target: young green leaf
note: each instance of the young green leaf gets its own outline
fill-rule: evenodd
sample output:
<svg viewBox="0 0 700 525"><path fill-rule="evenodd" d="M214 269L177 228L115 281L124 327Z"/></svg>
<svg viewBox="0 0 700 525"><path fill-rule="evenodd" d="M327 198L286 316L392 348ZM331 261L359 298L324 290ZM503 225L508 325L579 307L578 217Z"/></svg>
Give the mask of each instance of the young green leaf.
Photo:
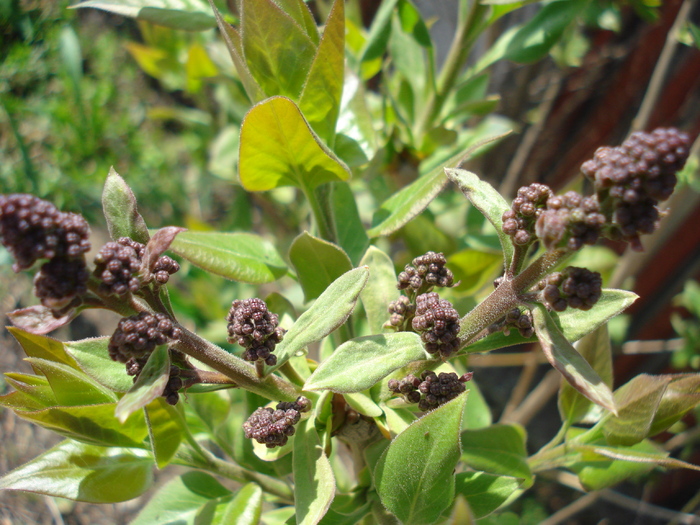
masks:
<svg viewBox="0 0 700 525"><path fill-rule="evenodd" d="M523 480L513 477L490 474L486 472L472 471L456 474L455 494L464 496L473 514L476 519L484 517L496 510L518 493Z"/></svg>
<svg viewBox="0 0 700 525"><path fill-rule="evenodd" d="M59 405L48 381L45 377L18 373L4 373L5 381L17 391L22 393L38 403L38 405L31 404L37 408L44 408ZM33 408L27 408L28 411Z"/></svg>
<svg viewBox="0 0 700 525"><path fill-rule="evenodd" d="M170 246L170 250L188 260L198 267L215 274L232 280L254 284L260 284L275 281L287 273L287 266L272 244L257 235L248 233L184 232L176 237Z"/></svg>
<svg viewBox="0 0 700 525"><path fill-rule="evenodd" d="M112 167L103 186L102 201L103 210L110 236L115 241L122 237L129 237L135 241L146 244L150 238L147 227L143 218L138 211L136 198L131 189L124 180Z"/></svg>
<svg viewBox="0 0 700 525"><path fill-rule="evenodd" d="M510 476L524 479L526 487L532 485L532 474L527 463L526 436L523 428L516 425L497 424L484 428L464 431L461 435L462 451L461 460L475 470L488 472L493 474Z"/></svg>
<svg viewBox="0 0 700 525"><path fill-rule="evenodd" d="M649 429L649 436L653 436L660 432L664 431L681 418L700 403L700 374L673 376L664 393L655 414Z"/></svg>
<svg viewBox="0 0 700 525"><path fill-rule="evenodd" d="M338 245L344 249L354 266L358 265L369 246L369 240L360 217L354 195L349 185L344 182L337 182L332 184L330 199L333 211L335 232Z"/></svg>
<svg viewBox="0 0 700 525"><path fill-rule="evenodd" d="M213 28L216 24L215 20L210 13L206 3L200 0L189 0L185 2L173 0L87 0L69 7L74 8L81 8L90 7L99 9L123 16L129 17L174 29L189 31L201 31Z"/></svg>
<svg viewBox="0 0 700 525"><path fill-rule="evenodd" d="M317 524L327 511L335 495L335 480L330 463L324 452L314 425L314 417L299 422L294 441L293 463L294 479L294 490L296 514L296 524L301 525Z"/></svg>
<svg viewBox="0 0 700 525"><path fill-rule="evenodd" d="M382 409L375 403L367 393L358 392L356 393L346 393L344 397L348 405L357 412L368 417L380 417L383 413Z"/></svg>
<svg viewBox="0 0 700 525"><path fill-rule="evenodd" d="M78 365L72 357L66 353L63 343L52 338L37 334L30 333L24 330L14 327L7 327L7 329L17 341L28 357L34 357L63 364L78 370Z"/></svg>
<svg viewBox="0 0 700 525"><path fill-rule="evenodd" d="M374 18L360 59L361 73L361 77L366 80L374 76L381 68L381 59L385 52L391 32L391 27L392 13L398 0L389 0L382 3Z"/></svg>
<svg viewBox="0 0 700 525"><path fill-rule="evenodd" d="M343 85L345 65L345 27L344 0L336 0L327 19L324 31L299 100L299 107L307 121L319 137L328 145L332 147L334 142L336 124L339 113Z"/></svg>
<svg viewBox="0 0 700 525"><path fill-rule="evenodd" d="M136 381L126 394L120 399L115 410L115 415L122 423L132 413L148 404L162 394L170 375L170 360L168 347L165 345L160 345L152 352L143 368L139 374Z"/></svg>
<svg viewBox="0 0 700 525"><path fill-rule="evenodd" d="M152 484L152 459L126 449L97 447L66 440L29 462L6 474L0 480L0 489L25 491L93 503L113 503L130 500L146 492Z"/></svg>
<svg viewBox="0 0 700 525"><path fill-rule="evenodd" d="M189 524L194 525L197 513L205 504L214 499L228 496L232 493L220 484L217 480L210 475L200 471L192 470L170 481L159 490L139 513L129 525L163 525L175 523Z"/></svg>
<svg viewBox="0 0 700 525"><path fill-rule="evenodd" d="M208 0L215 17L216 22L223 37L225 43L245 90L251 102L256 103L264 99L266 95L249 70L244 58L242 40L239 32L232 26L225 21L216 6L213 0Z"/></svg>
<svg viewBox="0 0 700 525"><path fill-rule="evenodd" d="M389 303L398 298L397 279L393 263L387 254L375 246L370 246L360 264L369 267L370 272L368 284L362 291L360 297L364 308L371 333L377 334L382 332L384 323L388 320L388 309Z"/></svg>
<svg viewBox="0 0 700 525"><path fill-rule="evenodd" d="M556 325L567 340L573 342L577 341L587 334L597 329L610 319L623 311L639 297L632 292L614 289L603 289L601 298L591 310L585 311L569 308L562 313L551 312L550 315ZM537 338L526 339L514 331L508 336L501 332L490 335L465 348L466 353L479 353L533 341Z"/></svg>
<svg viewBox="0 0 700 525"><path fill-rule="evenodd" d="M468 397L464 416L463 425L463 430L474 430L489 427L493 421L491 410L479 387L475 379L472 379L468 385Z"/></svg>
<svg viewBox="0 0 700 525"><path fill-rule="evenodd" d="M81 370L98 383L115 392L127 392L133 385L132 377L127 375L124 364L110 359L108 350L109 336L79 340L64 343L66 352L76 361Z"/></svg>
<svg viewBox="0 0 700 525"><path fill-rule="evenodd" d="M103 446L132 447L144 448L143 442L147 434L147 429L141 412L134 414L122 424L114 416L116 403L98 404L99 405L77 406L51 407L45 409L30 411L16 410L16 414L23 419L30 421L61 435L90 445Z"/></svg>
<svg viewBox="0 0 700 525"><path fill-rule="evenodd" d="M290 16L299 26L303 28L305 32L316 46L319 44L319 30L316 25L313 14L307 4L304 0L276 0L276 2L286 14Z"/></svg>
<svg viewBox="0 0 700 525"><path fill-rule="evenodd" d="M305 302L318 298L330 284L346 272L352 269L352 264L346 253L334 244L311 235L307 232L304 232L294 239L289 251L289 258L297 272L297 276L304 292Z"/></svg>
<svg viewBox="0 0 700 525"><path fill-rule="evenodd" d="M454 166L463 156L462 152L449 159L445 164L434 169L427 174L422 176L387 199L374 214L372 227L367 232L368 236L372 238L389 234L395 232L423 211L430 203L444 188L448 181L442 169L446 166Z"/></svg>
<svg viewBox="0 0 700 525"><path fill-rule="evenodd" d="M357 300L368 279L369 271L367 267L360 267L346 273L334 281L321 295L307 311L303 313L277 346L275 353L278 360L277 365L266 370L270 373L286 362L290 357L300 352L306 352L307 346L322 339L331 333L344 323L353 311Z"/></svg>
<svg viewBox="0 0 700 525"><path fill-rule="evenodd" d="M305 31L272 0L241 0L240 5L243 56L252 75L268 97L278 95L287 96L296 100L300 94L313 60L316 47Z"/></svg>
<svg viewBox="0 0 700 525"><path fill-rule="evenodd" d="M391 334L381 334L357 338L344 343L336 349L330 357L321 363L305 384L304 390L320 390L327 389L339 393L360 392L369 388L392 372L411 362L429 358L419 336L412 332L398 332Z"/></svg>
<svg viewBox="0 0 700 525"><path fill-rule="evenodd" d="M460 432L463 412L467 395L460 395L455 399L430 412L412 424L394 439L383 454L374 471L374 479L382 504L403 523L416 525L436 523L443 512L453 501L455 490L454 470L459 460L460 452Z"/></svg>
<svg viewBox="0 0 700 525"><path fill-rule="evenodd" d="M640 374L615 391L615 404L618 409L617 416L608 416L599 424L602 429L608 444L630 446L635 444L648 437L652 421L667 387L671 380L671 376L652 376L645 374Z"/></svg>
<svg viewBox="0 0 700 525"><path fill-rule="evenodd" d="M477 175L462 169L445 168L445 172L449 180L453 181L470 201L488 220L494 226L499 237L505 260L505 266L509 267L512 260L514 248L510 237L502 231L502 216L510 207L503 197L488 183L480 179Z"/></svg>
<svg viewBox="0 0 700 525"><path fill-rule="evenodd" d="M216 510L211 521L211 525L226 525L230 524L243 525L257 525L260 521L263 502L263 493L261 488L255 483L248 483L242 487L236 492L235 497L226 503L217 505ZM197 517L201 519L203 512ZM197 525L201 522L197 521Z"/></svg>
<svg viewBox="0 0 700 525"><path fill-rule="evenodd" d="M598 374L608 387L612 388L613 384L612 361L612 355L607 325L604 325L598 329L583 337L576 346L577 350ZM562 420L572 424L584 420L592 407L591 402L583 396L567 382L562 380L559 392L558 401L559 410Z"/></svg>
<svg viewBox="0 0 700 525"><path fill-rule="evenodd" d="M183 439L182 431L178 421L181 418L184 422L184 417L177 414L177 408L167 404L163 398L157 398L144 407L144 412L150 440L151 451L156 462L157 468L162 469L169 464L177 451Z"/></svg>
<svg viewBox="0 0 700 525"><path fill-rule="evenodd" d="M610 387L602 380L588 362L582 357L565 337L557 326L547 310L543 305L536 303L533 310L534 328L545 355L554 368L558 370L569 383L578 391L593 402L615 413L617 409Z"/></svg>
<svg viewBox="0 0 700 525"><path fill-rule="evenodd" d="M291 185L310 191L319 185L327 182L350 179L351 172L314 134L296 104L286 97L272 97L254 106L245 117L241 126L239 173L242 186L249 191L266 191L280 186Z"/></svg>
<svg viewBox="0 0 700 525"><path fill-rule="evenodd" d="M61 363L33 357L25 359L35 370L43 374L49 382L59 404L66 406L74 406L91 405L114 402L117 398L115 394L96 382L80 371Z"/></svg>

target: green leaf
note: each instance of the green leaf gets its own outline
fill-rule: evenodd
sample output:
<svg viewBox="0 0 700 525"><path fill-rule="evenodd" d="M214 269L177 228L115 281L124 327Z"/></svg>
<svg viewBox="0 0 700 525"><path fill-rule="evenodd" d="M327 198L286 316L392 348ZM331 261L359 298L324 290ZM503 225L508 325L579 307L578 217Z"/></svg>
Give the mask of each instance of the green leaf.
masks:
<svg viewBox="0 0 700 525"><path fill-rule="evenodd" d="M336 0L327 19L322 38L318 47L299 101L299 107L304 116L315 132L327 145L332 146L334 141L336 123L338 118L344 78L345 60L345 27L344 0Z"/></svg>
<svg viewBox="0 0 700 525"><path fill-rule="evenodd" d="M71 341L64 343L66 352L74 358L81 370L98 383L115 392L126 392L133 386L133 378L127 375L124 364L110 359L108 350L109 336L86 339L78 341Z"/></svg>
<svg viewBox="0 0 700 525"><path fill-rule="evenodd" d="M476 175L466 170L446 168L445 172L449 180L453 181L470 201L487 219L496 229L505 259L504 266L509 267L512 260L514 248L510 237L503 232L502 225L502 216L510 207L503 197L488 183L482 180Z"/></svg>
<svg viewBox="0 0 700 525"><path fill-rule="evenodd" d="M275 353L278 359L277 366L266 369L270 373L283 364L292 356L301 353L306 353L307 346L322 339L331 333L345 322L352 312L360 293L368 281L369 270L365 266L351 270L334 281L321 295L307 311L303 313L287 333L281 343L277 345Z"/></svg>
<svg viewBox="0 0 700 525"><path fill-rule="evenodd" d="M272 0L241 0L240 5L243 56L252 75L261 87L266 96L282 95L296 99L300 94L313 60L316 47L304 30Z"/></svg>
<svg viewBox="0 0 700 525"><path fill-rule="evenodd" d="M640 442L649 435L651 425L664 393L671 380L670 376L652 376L645 374L640 374L615 391L615 404L618 409L617 416L609 416L599 423L608 444L630 446Z"/></svg>
<svg viewBox="0 0 700 525"><path fill-rule="evenodd" d="M369 241L359 214L354 195L349 185L343 182L337 182L332 185L331 199L337 242L347 254L353 265L357 265L369 246Z"/></svg>
<svg viewBox="0 0 700 525"><path fill-rule="evenodd" d="M97 447L66 440L31 461L4 475L0 480L0 489L19 490L92 503L114 503L129 500L139 496L148 490L152 484L151 459L126 449Z"/></svg>
<svg viewBox="0 0 700 525"><path fill-rule="evenodd" d="M294 442L293 464L294 480L294 490L296 513L296 523L300 525L315 524L325 515L335 495L335 481L330 463L324 452L314 425L314 417L301 421L298 425Z"/></svg>
<svg viewBox="0 0 700 525"><path fill-rule="evenodd" d="M648 454L660 460L665 459L668 454L652 442L645 440L630 447L606 447L600 444L588 445L579 445L572 443L573 449L579 454L580 460L566 467L577 474L582 485L588 490L600 490L617 484L626 479L643 475L655 468L656 464L652 462L626 461L613 459L607 455L599 454L604 452L630 458L637 457L641 454Z"/></svg>
<svg viewBox="0 0 700 525"><path fill-rule="evenodd" d="M168 345L160 345L152 352L143 368L139 374L136 381L126 394L120 399L115 410L115 415L122 423L134 412L144 407L156 398L162 394L170 376L170 359Z"/></svg>
<svg viewBox="0 0 700 525"><path fill-rule="evenodd" d="M103 446L134 447L143 448L147 430L142 413L136 413L122 424L114 416L115 402L97 405L81 406L51 407L42 410L28 411L16 410L16 414L23 419L30 421L61 435L90 445Z"/></svg>
<svg viewBox="0 0 700 525"><path fill-rule="evenodd" d="M115 241L122 237L129 237L135 241L146 244L150 238L147 227L143 218L138 211L136 198L131 189L124 180L114 169L110 168L102 194L102 205L110 237Z"/></svg>
<svg viewBox="0 0 700 525"><path fill-rule="evenodd" d="M242 186L249 191L266 191L280 186L291 185L301 188L307 192L324 183L339 180L347 180L350 176L350 171L313 133L296 104L287 98L281 97L273 97L254 106L245 117L241 126L239 173Z"/></svg>
<svg viewBox="0 0 700 525"><path fill-rule="evenodd" d="M78 366L72 357L66 353L63 343L52 338L41 335L30 333L24 330L13 327L7 327L7 329L17 341L28 356L64 364L77 370Z"/></svg>
<svg viewBox="0 0 700 525"><path fill-rule="evenodd" d="M484 428L492 425L493 420L491 410L480 389L474 378L468 383L468 396L463 424L463 429L467 429L471 430Z"/></svg>
<svg viewBox="0 0 700 525"><path fill-rule="evenodd" d="M286 274L287 266L272 244L257 235L248 233L185 232L178 235L170 246L170 250L188 260L198 267L215 274L232 280L254 284L260 284L274 281Z"/></svg>
<svg viewBox="0 0 700 525"><path fill-rule="evenodd" d="M387 235L395 232L423 211L430 203L444 188L448 181L444 174L443 167L454 165L464 156L462 152L450 159L443 165L437 167L427 174L422 176L387 199L374 214L372 227L367 232L370 238Z"/></svg>
<svg viewBox="0 0 700 525"><path fill-rule="evenodd" d="M486 428L464 431L461 436L462 448L461 460L475 470L488 472L493 474L510 476L526 480L526 486L532 485L532 475L527 461L526 438L525 430L518 425L504 424L497 424Z"/></svg>
<svg viewBox="0 0 700 525"><path fill-rule="evenodd" d="M25 409L30 410L58 405L58 403L48 381L45 377L18 373L5 373L5 381L16 390L27 396L35 402ZM16 407L24 409L26 408Z"/></svg>
<svg viewBox="0 0 700 525"><path fill-rule="evenodd" d="M607 325L604 325L598 329L585 336L578 342L576 349L598 374L608 387L612 388L613 384L612 361L612 355ZM559 410L562 420L570 424L579 422L585 419L593 406L589 400L583 396L567 382L562 380L559 392L558 401Z"/></svg>
<svg viewBox="0 0 700 525"><path fill-rule="evenodd" d="M304 292L305 302L318 298L330 284L346 272L352 269L352 264L346 253L334 244L311 235L307 232L304 232L294 239L289 251L289 259L297 272L297 276Z"/></svg>
<svg viewBox="0 0 700 525"><path fill-rule="evenodd" d="M344 397L348 405L356 411L361 414L368 417L380 417L383 413L382 409L373 401L369 395L365 393L358 392L356 393L346 393Z"/></svg>
<svg viewBox="0 0 700 525"><path fill-rule="evenodd" d="M671 380L666 389L655 413L649 431L649 436L653 436L660 432L664 431L681 418L689 411L697 406L700 402L700 374L671 376Z"/></svg>
<svg viewBox="0 0 700 525"><path fill-rule="evenodd" d="M588 311L569 308L562 313L550 312L551 317L556 325L567 340L573 342L577 341L587 334L597 329L613 317L621 313L639 297L632 292L614 289L603 289L601 297L594 307ZM467 347L467 353L480 352L486 352L491 350L528 342L536 341L536 338L525 339L515 332L506 337L501 331L483 339Z"/></svg>
<svg viewBox="0 0 700 525"><path fill-rule="evenodd" d="M412 332L398 332L391 334L381 334L357 338L346 342L337 348L329 358L322 362L306 382L303 390L320 390L327 389L339 393L360 392L369 388L392 372L411 362L428 358L419 335Z"/></svg>
<svg viewBox="0 0 700 525"><path fill-rule="evenodd" d="M567 28L588 4L588 0L556 0L543 6L529 22L519 29L515 33L509 40L505 53L505 58L521 63L532 63L544 57L561 38Z"/></svg>
<svg viewBox="0 0 700 525"><path fill-rule="evenodd" d="M432 43L429 31L418 10L412 3L407 0L400 0L398 7L398 17L400 21L402 30L406 33L412 35L416 42L426 48L432 48Z"/></svg>
<svg viewBox="0 0 700 525"><path fill-rule="evenodd" d="M177 412L178 409L167 404L163 398L157 398L143 408L148 429L152 453L158 468L162 469L169 464L177 451L183 439L182 431L177 419L181 417Z"/></svg>
<svg viewBox="0 0 700 525"><path fill-rule="evenodd" d="M217 512L211 522L211 525L226 525L230 524L243 525L257 525L260 519L263 501L263 493L261 488L255 483L248 483L239 489L233 499L225 505L221 512ZM222 507L221 503L217 508Z"/></svg>
<svg viewBox="0 0 700 525"><path fill-rule="evenodd" d="M25 360L36 370L46 376L59 404L69 406L91 405L112 402L116 401L116 395L81 372L64 364L39 358L26 358Z"/></svg>
<svg viewBox="0 0 700 525"><path fill-rule="evenodd" d="M472 295L480 290L493 279L495 275L503 266L503 258L501 254L497 253L491 253L470 249L466 249L448 256L448 264L454 275L455 279L459 284L455 289L466 295Z"/></svg>
<svg viewBox="0 0 700 525"><path fill-rule="evenodd" d="M91 7L128 17L175 29L190 31L201 31L213 28L216 24L205 2L198 0L88 0L69 7L74 8L80 8Z"/></svg>
<svg viewBox="0 0 700 525"><path fill-rule="evenodd" d="M391 33L391 27L392 13L398 0L388 0L383 2L373 19L365 45L360 57L361 73L362 80L366 80L374 76L381 68L381 59L385 52Z"/></svg>
<svg viewBox="0 0 700 525"><path fill-rule="evenodd" d="M199 471L192 470L170 481L155 494L130 525L150 525L183 524L194 525L197 512L209 501L230 495L230 491L224 487L214 478L210 475Z"/></svg>
<svg viewBox="0 0 700 525"><path fill-rule="evenodd" d="M317 27L312 13L308 6L304 0L275 0L285 13L292 17L297 24L302 27L311 40L318 46L319 41L319 31Z"/></svg>
<svg viewBox="0 0 700 525"><path fill-rule="evenodd" d="M371 333L376 334L382 332L384 323L389 319L388 309L389 303L398 298L399 292L396 287L397 280L393 262L387 254L375 246L370 246L360 264L369 267L369 279L367 285L362 291L360 297L364 308Z"/></svg>
<svg viewBox="0 0 700 525"><path fill-rule="evenodd" d="M617 409L610 387L602 380L588 362L582 357L565 337L557 326L547 310L543 305L536 303L533 311L534 325L535 331L540 342L544 353L548 360L576 390L593 402L615 413Z"/></svg>
<svg viewBox="0 0 700 525"><path fill-rule="evenodd" d="M523 480L512 477L495 475L484 472L471 471L456 474L455 493L465 497L473 514L474 518L478 519L488 515L506 503L521 486Z"/></svg>
<svg viewBox="0 0 700 525"><path fill-rule="evenodd" d="M215 17L218 26L230 55L246 92L251 101L255 103L265 98L264 92L249 70L244 57L242 41L240 34L236 29L225 21L215 4L213 0L208 0Z"/></svg>
<svg viewBox="0 0 700 525"><path fill-rule="evenodd" d="M452 503L455 492L454 470L459 460L460 452L460 432L463 412L467 395L460 395L455 399L430 412L412 424L394 439L383 454L374 471L374 479L382 504L400 520L406 524L429 524L436 523L444 510Z"/></svg>

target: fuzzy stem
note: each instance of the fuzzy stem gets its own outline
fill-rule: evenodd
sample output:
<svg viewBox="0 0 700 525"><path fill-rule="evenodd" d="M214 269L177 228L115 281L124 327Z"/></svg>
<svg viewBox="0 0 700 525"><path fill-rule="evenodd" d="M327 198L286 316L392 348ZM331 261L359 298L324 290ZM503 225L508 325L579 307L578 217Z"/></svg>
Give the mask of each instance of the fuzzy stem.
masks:
<svg viewBox="0 0 700 525"><path fill-rule="evenodd" d="M191 332L178 324L181 334L180 340L173 347L224 374L241 387L275 401L295 401L300 394L301 390L291 383L277 376L271 375L261 379L257 375L255 367Z"/></svg>
<svg viewBox="0 0 700 525"><path fill-rule="evenodd" d="M490 325L500 319L510 310L519 305L522 301L521 295L546 275L555 267L571 256L573 252L566 250L555 250L545 252L522 272L511 279L507 278L483 301L460 320L460 329L459 338L461 342L460 347L467 346Z"/></svg>
<svg viewBox="0 0 700 525"><path fill-rule="evenodd" d="M255 482L267 493L277 496L288 503L293 503L293 493L290 487L285 483L279 480L261 473L249 470L232 463L223 460L215 456L207 450L201 448L195 452L186 448L182 448L175 456L176 462L182 465L198 468L239 482Z"/></svg>

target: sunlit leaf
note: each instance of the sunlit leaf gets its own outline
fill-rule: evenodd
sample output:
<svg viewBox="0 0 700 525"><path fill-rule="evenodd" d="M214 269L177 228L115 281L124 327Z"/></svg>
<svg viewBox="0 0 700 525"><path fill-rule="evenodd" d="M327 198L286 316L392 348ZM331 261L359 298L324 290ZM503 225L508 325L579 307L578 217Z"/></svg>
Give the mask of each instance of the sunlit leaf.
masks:
<svg viewBox="0 0 700 525"><path fill-rule="evenodd" d="M139 455L127 449L97 447L66 440L31 461L4 475L0 480L0 489L19 490L93 503L113 503L130 500L144 493L152 484L152 459L146 456Z"/></svg>
<svg viewBox="0 0 700 525"><path fill-rule="evenodd" d="M346 342L337 348L329 358L322 362L305 384L305 390L317 390L328 389L338 393L360 392L372 386L395 370L404 366L410 362L428 358L419 336L412 332L399 332L391 334L382 334L357 338Z"/></svg>
<svg viewBox="0 0 700 525"><path fill-rule="evenodd" d="M91 7L107 11L116 14L149 22L171 28L192 31L201 31L215 27L215 20L205 2L201 0L87 0L69 7L78 8Z"/></svg>
<svg viewBox="0 0 700 525"><path fill-rule="evenodd" d="M109 336L93 338L76 341L71 341L64 343L66 352L73 357L82 371L102 385L113 391L120 392L127 392L133 386L133 378L126 373L125 365L110 359L108 350Z"/></svg>
<svg viewBox="0 0 700 525"><path fill-rule="evenodd" d="M491 513L502 505L517 492L523 482L522 479L506 476L502 476L476 471L457 473L455 493L465 497L475 518L481 518Z"/></svg>
<svg viewBox="0 0 700 525"><path fill-rule="evenodd" d="M510 476L525 479L528 486L532 481L532 476L527 461L526 436L523 428L517 425L497 424L484 428L464 431L461 435L462 451L461 460L475 470L488 472L493 474Z"/></svg>
<svg viewBox="0 0 700 525"><path fill-rule="evenodd" d="M294 239L289 251L289 258L297 272L297 276L304 292L305 302L316 298L324 292L328 286L343 274L352 269L352 264L346 253L337 246L322 239L312 236L308 232L304 232Z"/></svg>
<svg viewBox="0 0 700 525"><path fill-rule="evenodd" d="M313 133L296 104L284 97L273 97L258 104L249 111L241 126L239 173L242 185L249 191L266 191L280 186L291 185L309 191L323 183L340 180L347 180L350 176L350 171Z"/></svg>
<svg viewBox="0 0 700 525"><path fill-rule="evenodd" d="M26 358L25 360L31 364L34 369L46 376L58 401L61 405L72 406L89 405L114 402L117 398L111 391L94 381L82 372L64 364L39 358Z"/></svg>
<svg viewBox="0 0 700 525"><path fill-rule="evenodd" d="M184 232L176 237L170 247L172 252L183 257L199 267L210 272L233 280L255 284L260 284L273 281L285 275L287 270L286 265L272 244L257 235L248 233L188 232Z"/></svg>
<svg viewBox="0 0 700 525"><path fill-rule="evenodd" d="M148 229L143 218L138 211L136 199L131 189L120 175L111 167L104 186L102 197L102 205L110 236L115 241L122 237L128 237L145 245L149 239Z"/></svg>
<svg viewBox="0 0 700 525"><path fill-rule="evenodd" d="M404 523L419 524L435 524L444 510L452 503L455 492L455 482L454 471L460 456L460 431L463 411L467 395L461 395L455 399L430 412L412 424L393 440L380 459L374 471L374 479L382 504L400 520Z"/></svg>
<svg viewBox="0 0 700 525"><path fill-rule="evenodd" d="M396 287L397 280L393 262L387 254L375 246L370 246L360 264L369 267L370 274L368 284L363 290L360 296L367 318L371 333L377 334L382 332L384 323L389 319L388 309L389 303L398 298L399 292Z"/></svg>
<svg viewBox="0 0 700 525"><path fill-rule="evenodd" d="M160 345L152 352L143 368L138 375L135 383L129 390L119 401L115 410L115 415L122 423L132 413L144 407L149 403L162 394L170 376L170 360L168 347L165 345Z"/></svg>

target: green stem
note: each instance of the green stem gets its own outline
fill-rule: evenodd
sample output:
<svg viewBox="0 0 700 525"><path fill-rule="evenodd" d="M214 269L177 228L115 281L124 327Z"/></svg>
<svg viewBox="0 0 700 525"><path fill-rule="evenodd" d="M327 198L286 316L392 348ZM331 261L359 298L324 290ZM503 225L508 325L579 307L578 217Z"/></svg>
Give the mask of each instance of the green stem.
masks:
<svg viewBox="0 0 700 525"><path fill-rule="evenodd" d="M192 450L183 448L176 454L175 459L178 464L192 467L207 471L217 475L243 483L248 482L255 482L267 493L277 496L287 503L293 503L293 493L291 488L285 483L270 476L246 469L237 465L223 460L215 456L210 452L200 447L194 455Z"/></svg>
<svg viewBox="0 0 700 525"><path fill-rule="evenodd" d="M423 135L431 129L435 119L439 114L447 97L452 90L462 67L475 41L484 26L480 23L484 15L488 10L489 6L482 6L478 0L472 0L469 11L463 21L458 27L437 81L437 86L435 90L430 91L425 104L425 108L418 121L415 137L417 143L421 143Z"/></svg>
<svg viewBox="0 0 700 525"><path fill-rule="evenodd" d="M314 220L314 224L316 232L320 237L330 242L336 243L336 236L333 215L329 201L330 195L330 185L326 184L316 189L311 189L304 187L302 189L311 208Z"/></svg>
<svg viewBox="0 0 700 525"><path fill-rule="evenodd" d="M505 315L509 311L522 302L522 294L550 272L555 267L572 255L573 252L566 250L555 250L546 252L537 259L518 275L511 278L507 276L491 294L460 320L460 331L459 336L462 348L472 342L482 331Z"/></svg>
<svg viewBox="0 0 700 525"><path fill-rule="evenodd" d="M181 332L180 340L173 347L224 374L241 387L275 401L295 401L301 392L300 388L285 380L275 375L269 375L263 379L258 377L255 367L179 325L178 326Z"/></svg>
<svg viewBox="0 0 700 525"><path fill-rule="evenodd" d="M300 387L304 386L305 382L304 378L300 376L296 369L295 369L288 360L278 370L290 381L296 385Z"/></svg>

